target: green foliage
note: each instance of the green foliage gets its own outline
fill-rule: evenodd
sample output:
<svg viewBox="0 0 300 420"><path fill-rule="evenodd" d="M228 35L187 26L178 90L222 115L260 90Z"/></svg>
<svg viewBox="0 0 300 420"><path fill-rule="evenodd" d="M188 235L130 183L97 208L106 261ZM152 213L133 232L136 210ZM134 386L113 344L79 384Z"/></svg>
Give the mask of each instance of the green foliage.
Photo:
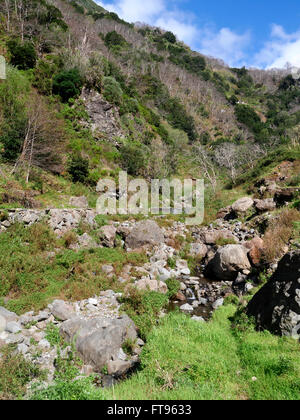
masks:
<svg viewBox="0 0 300 420"><path fill-rule="evenodd" d="M143 169L147 166L148 156L148 150L145 146L140 143L136 142L126 142L120 149L120 154L122 167L131 175L136 176L134 175L139 175L143 173Z"/></svg>
<svg viewBox="0 0 300 420"><path fill-rule="evenodd" d="M115 31L111 31L113 32L108 32L105 36L104 40L105 44L108 48L119 48L126 47L128 44L124 37Z"/></svg>
<svg viewBox="0 0 300 420"><path fill-rule="evenodd" d="M26 77L14 68L8 67L7 72L7 78L0 85L0 146L1 144L0 150L4 159L10 161L14 161L20 152L25 136L25 131L27 122L26 109L26 104L28 100L30 88L30 85Z"/></svg>
<svg viewBox="0 0 300 420"><path fill-rule="evenodd" d="M81 89L83 85L83 81L80 74L78 69L74 68L74 69L67 71L63 71L55 76L53 82L53 93L59 95L63 102L68 102L69 99L77 97L80 93Z"/></svg>
<svg viewBox="0 0 300 420"><path fill-rule="evenodd" d="M7 42L8 49L11 57L10 61L13 66L15 66L21 70L26 70L34 68L37 60L37 56L34 45L30 42L26 42L22 43L19 39L12 39Z"/></svg>
<svg viewBox="0 0 300 420"><path fill-rule="evenodd" d="M70 157L68 165L68 172L71 176L73 182L78 182L85 183L87 180L89 173L89 160L84 158L79 154Z"/></svg>
<svg viewBox="0 0 300 420"><path fill-rule="evenodd" d="M166 280L166 283L168 287L168 296L170 299L174 298L180 289L180 281L174 278L173 278Z"/></svg>
<svg viewBox="0 0 300 420"><path fill-rule="evenodd" d="M168 31L163 35L163 38L169 42L169 43L174 44L177 42L176 36L172 33L173 32Z"/></svg>
<svg viewBox="0 0 300 420"><path fill-rule="evenodd" d="M123 93L122 89L120 85L115 79L114 77L104 77L103 80L103 94L106 100L112 104L119 105L122 103Z"/></svg>
<svg viewBox="0 0 300 420"><path fill-rule="evenodd" d="M162 309L165 308L168 302L168 297L164 295L157 292L150 291L144 292L139 291L135 288L131 288L127 295L122 298L121 302L123 303L122 308L133 320L139 329L142 338L146 338L152 328L156 325L158 316Z"/></svg>
<svg viewBox="0 0 300 420"><path fill-rule="evenodd" d="M28 361L22 355L15 352L13 346L1 347L0 372L0 400L13 400L20 399L26 391L26 385L30 382L38 378L42 379L44 376L39 367Z"/></svg>

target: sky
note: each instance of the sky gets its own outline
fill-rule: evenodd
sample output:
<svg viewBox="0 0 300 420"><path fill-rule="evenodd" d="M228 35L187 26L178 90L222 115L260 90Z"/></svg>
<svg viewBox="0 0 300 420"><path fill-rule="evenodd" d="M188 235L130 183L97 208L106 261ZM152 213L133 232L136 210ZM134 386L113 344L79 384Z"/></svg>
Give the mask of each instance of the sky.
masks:
<svg viewBox="0 0 300 420"><path fill-rule="evenodd" d="M300 67L300 0L168 0L96 0L96 2L108 10L116 12L120 17L129 22L142 22L174 32L180 41L184 42L194 50L210 56L222 59L230 66L240 66L263 68L283 68L288 63L293 66Z"/></svg>

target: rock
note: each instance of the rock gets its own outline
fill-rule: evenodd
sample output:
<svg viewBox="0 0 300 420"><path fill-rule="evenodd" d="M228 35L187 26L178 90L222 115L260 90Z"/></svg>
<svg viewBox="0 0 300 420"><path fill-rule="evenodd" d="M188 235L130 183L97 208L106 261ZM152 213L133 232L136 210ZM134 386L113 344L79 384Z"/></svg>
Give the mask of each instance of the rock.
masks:
<svg viewBox="0 0 300 420"><path fill-rule="evenodd" d="M29 348L26 344L22 343L20 344L18 344L17 347L17 352L23 354L24 356L27 352L28 353Z"/></svg>
<svg viewBox="0 0 300 420"><path fill-rule="evenodd" d="M0 316L0 333L4 332L6 329L7 322L5 318L1 315Z"/></svg>
<svg viewBox="0 0 300 420"><path fill-rule="evenodd" d="M180 291L178 292L177 293L175 297L175 300L181 301L185 301L186 299L185 295L181 292Z"/></svg>
<svg viewBox="0 0 300 420"><path fill-rule="evenodd" d="M21 331L21 327L19 323L15 322L8 322L6 326L6 330L7 332L15 334Z"/></svg>
<svg viewBox="0 0 300 420"><path fill-rule="evenodd" d="M103 226L99 231L99 235L102 246L103 245L107 247L112 248L115 246L115 242L117 230L116 229L113 225L106 225L108 226Z"/></svg>
<svg viewBox="0 0 300 420"><path fill-rule="evenodd" d="M16 321L18 320L18 316L14 313L9 311L5 308L0 306L0 315L4 317L5 318L7 322L11 322Z"/></svg>
<svg viewBox="0 0 300 420"><path fill-rule="evenodd" d="M243 197L235 202L232 206L232 210L238 215L243 214L247 212L253 207L254 203L253 199L249 197Z"/></svg>
<svg viewBox="0 0 300 420"><path fill-rule="evenodd" d="M255 266L259 265L263 256L264 242L261 238L257 236L252 239L252 240L245 243L244 244L244 245L249 251L248 255L251 263Z"/></svg>
<svg viewBox="0 0 300 420"><path fill-rule="evenodd" d="M215 230L206 231L201 233L201 238L204 244L209 245L215 245L218 240L225 239L231 240L235 241L235 238L231 231L227 230L221 230L213 229Z"/></svg>
<svg viewBox="0 0 300 420"><path fill-rule="evenodd" d="M132 364L130 361L124 361L120 360L112 361L110 360L107 365L108 374L117 377L124 375L127 371L131 368Z"/></svg>
<svg viewBox="0 0 300 420"><path fill-rule="evenodd" d="M218 211L217 215L217 219L229 219L232 213L232 207L230 206L223 208Z"/></svg>
<svg viewBox="0 0 300 420"><path fill-rule="evenodd" d="M108 365L109 361L117 359L120 349L126 340L130 339L134 341L137 337L136 329L132 320L126 315L115 319L100 317L85 319L78 317L73 318L65 322L61 325L60 332L64 339L71 344L75 339L75 346L84 363L92 365L96 372L100 372L103 367Z"/></svg>
<svg viewBox="0 0 300 420"><path fill-rule="evenodd" d="M213 259L209 263L206 270L206 275L209 277L214 277L219 280L226 280L231 281L235 280L239 272L241 272L244 270L250 270L251 266L247 256L247 249L241 245L227 245L218 249L218 250Z"/></svg>
<svg viewBox="0 0 300 420"><path fill-rule="evenodd" d="M68 304L65 302L61 300L56 300L52 303L51 308L51 312L54 317L60 321L65 321L69 319L73 316L75 315L72 305Z"/></svg>
<svg viewBox="0 0 300 420"><path fill-rule="evenodd" d="M104 273L108 275L113 273L114 271L114 267L110 265L103 265L101 268Z"/></svg>
<svg viewBox="0 0 300 420"><path fill-rule="evenodd" d="M190 255L199 258L205 258L205 255L206 257L208 251L208 247L203 243L199 243L201 242L197 243L192 243L191 246L190 251Z"/></svg>
<svg viewBox="0 0 300 420"><path fill-rule="evenodd" d="M191 306L191 305L187 303L187 304L182 305L180 308L181 311L186 312L193 312L194 310L193 306Z"/></svg>
<svg viewBox="0 0 300 420"><path fill-rule="evenodd" d="M300 251L298 250L285 255L279 263L276 271L271 278L259 291L248 304L247 311L248 315L255 317L257 326L260 330L266 329L277 335L290 336L300 339Z"/></svg>
<svg viewBox="0 0 300 420"><path fill-rule="evenodd" d="M191 319L198 322L205 322L204 318L199 316L195 316L194 314Z"/></svg>
<svg viewBox="0 0 300 420"><path fill-rule="evenodd" d="M151 220L143 221L136 224L129 234L126 239L126 246L132 249L136 249L146 245L153 245L151 246L158 245L164 242L164 235L162 231L156 222Z"/></svg>
<svg viewBox="0 0 300 420"><path fill-rule="evenodd" d="M45 349L49 349L51 346L48 340L46 339L41 339L43 340L39 341L38 345L40 346L38 347L41 347Z"/></svg>
<svg viewBox="0 0 300 420"><path fill-rule="evenodd" d="M98 305L98 300L94 298L89 298L88 300L88 304L96 306Z"/></svg>
<svg viewBox="0 0 300 420"><path fill-rule="evenodd" d="M164 282L155 280L151 280L146 278L143 278L135 283L135 287L139 290L148 291L146 290L159 292L165 294L168 292L168 288L166 284Z"/></svg>
<svg viewBox="0 0 300 420"><path fill-rule="evenodd" d="M220 298L212 304L213 309L215 309L215 310L222 306L223 306L224 302L224 299L222 298Z"/></svg>
<svg viewBox="0 0 300 420"><path fill-rule="evenodd" d="M87 209L89 207L88 205L88 201L86 197L84 196L80 196L82 197L71 197L69 201L70 206L83 209Z"/></svg>
<svg viewBox="0 0 300 420"><path fill-rule="evenodd" d="M78 237L78 244L72 247L73 246L69 247L72 249L73 248L95 248L98 246L96 242L91 236L86 233L84 233L84 234Z"/></svg>
<svg viewBox="0 0 300 420"><path fill-rule="evenodd" d="M258 200L254 200L256 210L260 213L271 211L275 210L276 206L276 204L273 198L266 198L268 199Z"/></svg>

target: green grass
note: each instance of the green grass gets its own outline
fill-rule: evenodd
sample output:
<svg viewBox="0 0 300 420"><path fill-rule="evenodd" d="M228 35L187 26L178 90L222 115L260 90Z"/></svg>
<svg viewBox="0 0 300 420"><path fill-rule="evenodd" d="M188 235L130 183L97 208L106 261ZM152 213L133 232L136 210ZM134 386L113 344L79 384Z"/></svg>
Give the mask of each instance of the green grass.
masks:
<svg viewBox="0 0 300 420"><path fill-rule="evenodd" d="M17 224L1 234L0 249L0 299L9 296L8 308L18 313L22 313L31 310L38 310L43 308L55 298L58 297L69 300L81 300L98 293L103 290L113 289L119 292L121 287L116 278L108 279L102 271L102 264L113 264L117 276L125 264L142 265L147 261L144 253L127 253L121 248L110 249L106 248L88 249L77 252L65 248L65 244L62 239L58 239L46 224L40 223L27 228ZM56 254L49 257L48 253L55 250Z"/></svg>
<svg viewBox="0 0 300 420"><path fill-rule="evenodd" d="M147 335L147 342L142 352L140 369L129 378L110 389L98 389L93 384L93 377L86 379L73 379L76 377L74 369L64 367L61 374L57 376L54 383L46 389L37 391L33 395L33 399L44 399L63 400L67 399L122 400L300 400L300 374L299 343L295 340L273 336L267 332L256 332L248 318L235 311L237 307L230 304L216 311L211 321L207 323L198 323L187 316L177 312L171 313L160 320L160 324Z"/></svg>
<svg viewBox="0 0 300 420"><path fill-rule="evenodd" d="M240 332L232 328L231 319L236 310L236 306L230 305L219 309L215 314L211 322L200 324L184 315L176 313L170 314L162 320L159 327L152 330L148 338L147 344L142 354L142 367L140 371L129 379L114 388L114 398L119 399L139 400L146 399L162 399L173 400L184 399L193 400L268 399L272 400L285 399L300 399L300 374L299 343L292 339L278 338L266 332L261 333L255 332L251 326ZM112 398L112 391L104 391L105 397ZM256 381L251 380L256 377Z"/></svg>

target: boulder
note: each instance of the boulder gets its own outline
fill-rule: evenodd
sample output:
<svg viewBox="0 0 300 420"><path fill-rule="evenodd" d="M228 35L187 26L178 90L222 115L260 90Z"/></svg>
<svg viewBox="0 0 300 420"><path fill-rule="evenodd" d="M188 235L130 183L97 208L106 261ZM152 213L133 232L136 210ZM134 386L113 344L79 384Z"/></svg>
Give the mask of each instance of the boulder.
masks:
<svg viewBox="0 0 300 420"><path fill-rule="evenodd" d="M69 201L70 206L83 209L87 209L89 207L88 205L88 201L86 197L84 196L80 196L82 197L71 197Z"/></svg>
<svg viewBox="0 0 300 420"><path fill-rule="evenodd" d="M208 277L215 278L219 280L227 281L231 281L235 280L239 272L243 272L245 270L250 270L251 266L247 254L248 250L244 246L240 245L227 245L218 249L218 250L213 259L209 263L206 270L206 274Z"/></svg>
<svg viewBox="0 0 300 420"><path fill-rule="evenodd" d="M18 320L18 316L14 313L9 311L5 308L0 306L0 316L4 317L5 318L7 322L11 322L16 321Z"/></svg>
<svg viewBox="0 0 300 420"><path fill-rule="evenodd" d="M119 351L125 341L129 339L134 341L137 337L136 329L132 320L126 315L115 319L102 317L91 318L89 319L77 317L67 321L62 324L60 330L62 337L69 343L74 343L77 350L84 363L93 366L96 372L100 372L103 367L108 365L109 361L114 360L118 360ZM112 371L118 367L112 365Z"/></svg>
<svg viewBox="0 0 300 420"><path fill-rule="evenodd" d="M255 207L258 212L261 213L275 210L276 206L276 204L273 198L266 198L268 199L259 200L255 200Z"/></svg>
<svg viewBox="0 0 300 420"><path fill-rule="evenodd" d="M168 292L168 288L166 284L164 282L156 280L152 280L145 278L143 278L135 283L135 287L139 290L145 291L149 290L150 291L154 291L159 292L165 294Z"/></svg>
<svg viewBox="0 0 300 420"><path fill-rule="evenodd" d="M208 251L208 247L204 244L200 242L198 243L192 243L190 249L190 255L197 258L203 258L207 255Z"/></svg>
<svg viewBox="0 0 300 420"><path fill-rule="evenodd" d="M256 236L250 241L244 243L244 245L249 251L248 256L252 264L255 266L259 265L263 256L264 242L260 237Z"/></svg>
<svg viewBox="0 0 300 420"><path fill-rule="evenodd" d="M99 231L99 235L102 246L103 245L110 248L114 248L115 244L116 234L117 232L116 228L112 225L105 225L107 226L103 226Z"/></svg>
<svg viewBox="0 0 300 420"><path fill-rule="evenodd" d="M72 305L68 304L65 302L61 300L55 300L50 307L52 315L57 319L60 321L65 321L71 318L75 314Z"/></svg>
<svg viewBox="0 0 300 420"><path fill-rule="evenodd" d="M286 254L279 263L277 269L269 281L259 291L248 304L247 311L248 315L255 318L258 329L262 330L266 329L275 334L283 336L290 336L300 339L300 250Z"/></svg>
<svg viewBox="0 0 300 420"><path fill-rule="evenodd" d="M288 188L277 191L275 194L274 199L278 207L283 206L292 201L296 197L297 189Z"/></svg>
<svg viewBox="0 0 300 420"><path fill-rule="evenodd" d="M231 231L225 229L221 230L214 229L212 230L205 231L200 234L202 242L207 245L215 245L218 240L225 239L235 241L235 238Z"/></svg>
<svg viewBox="0 0 300 420"><path fill-rule="evenodd" d="M153 245L151 246L158 245L164 242L164 235L162 231L156 222L151 220L143 221L136 224L129 234L126 239L126 246L132 249L136 249L146 245Z"/></svg>
<svg viewBox="0 0 300 420"><path fill-rule="evenodd" d="M1 315L0 316L0 333L4 332L6 330L7 322L5 318Z"/></svg>
<svg viewBox="0 0 300 420"><path fill-rule="evenodd" d="M235 202L232 206L232 209L237 215L246 213L253 207L254 203L253 199L250 197L243 197Z"/></svg>

